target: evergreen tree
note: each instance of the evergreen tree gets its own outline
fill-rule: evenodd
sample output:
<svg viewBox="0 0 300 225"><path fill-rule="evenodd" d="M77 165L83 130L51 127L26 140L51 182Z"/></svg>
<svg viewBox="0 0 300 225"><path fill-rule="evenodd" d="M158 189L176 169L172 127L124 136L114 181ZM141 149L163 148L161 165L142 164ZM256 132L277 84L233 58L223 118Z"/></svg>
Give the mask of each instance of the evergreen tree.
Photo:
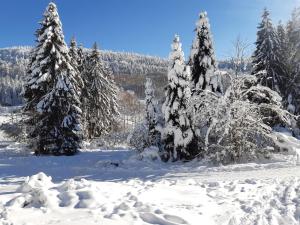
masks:
<svg viewBox="0 0 300 225"><path fill-rule="evenodd" d="M29 78L25 88L24 94L26 101L25 111L28 112L33 129L31 133L31 138L35 139L35 150L37 154L63 154L70 155L77 152L80 142L80 114L81 114L79 97L82 85L82 81L76 68L73 67L71 57L70 59L68 48L65 42L61 24L56 5L50 2L44 14L44 18L41 23L41 27L37 32L37 45L33 51L28 74Z"/></svg>
<svg viewBox="0 0 300 225"><path fill-rule="evenodd" d="M287 56L285 60L287 73L286 86L284 100L285 104L290 112L294 113L298 115L300 112L300 54L300 7L293 10L292 16L287 25L286 31L287 43L287 49L286 47Z"/></svg>
<svg viewBox="0 0 300 225"><path fill-rule="evenodd" d="M292 66L290 65L289 58L289 53L288 48L289 50L287 34L286 30L284 26L280 21L279 23L276 32L277 44L278 48L274 50L276 55L275 57L276 61L274 64L275 68L275 74L276 74L278 78L278 82L279 92L283 98L283 102L287 102L287 97L289 93L286 91L289 89L288 80L289 74L293 73L292 72Z"/></svg>
<svg viewBox="0 0 300 225"><path fill-rule="evenodd" d="M174 160L181 160L190 159L195 156L194 152L190 151L191 149L196 150L196 148L189 148L189 146L192 142L194 135L191 126L191 122L187 110L191 93L190 88L190 67L185 65L184 55L180 44L179 36L176 35L172 45L172 51L169 58L170 62L168 76L168 84L166 88L166 98L163 106L163 110L165 121L165 125L162 138L165 145L166 159L170 157Z"/></svg>
<svg viewBox="0 0 300 225"><path fill-rule="evenodd" d="M160 134L159 119L158 112L157 103L154 99L154 91L151 79L147 77L145 85L145 92L146 112L146 126L148 130L149 143L150 147L151 145L158 146L160 142Z"/></svg>
<svg viewBox="0 0 300 225"><path fill-rule="evenodd" d="M189 61L189 64L191 68L192 84L192 89L197 93L202 90L206 89L214 91L220 91L210 83L210 77L214 74L216 67L216 62L213 45L212 38L209 21L207 17L207 12L202 12L204 13L200 13L200 17L198 23L197 21L196 26L195 33L196 31L196 36L193 42L191 53Z"/></svg>
<svg viewBox="0 0 300 225"><path fill-rule="evenodd" d="M83 70L84 72L84 68L85 56L83 51L83 47L84 46L80 45L77 50L78 58L77 62L78 66L78 69L81 74L82 74Z"/></svg>
<svg viewBox="0 0 300 225"><path fill-rule="evenodd" d="M86 64L84 74L85 87L84 94L85 113L86 129L86 135L89 139L106 133L110 131L116 123L119 115L117 100L117 87L112 79L110 72L103 64L100 59L100 54L98 50L97 45L95 44L91 53L86 60Z"/></svg>
<svg viewBox="0 0 300 225"><path fill-rule="evenodd" d="M74 37L71 40L69 51L69 53L73 62L73 63L81 75L82 75L83 69L84 71L84 67L85 55L84 54L82 45L81 45L78 47L77 43Z"/></svg>
<svg viewBox="0 0 300 225"><path fill-rule="evenodd" d="M80 61L81 60L79 55L78 52L79 50L77 46L77 43L74 37L71 40L69 50L69 54L71 58L73 66L78 70L79 65L78 64Z"/></svg>
<svg viewBox="0 0 300 225"><path fill-rule="evenodd" d="M300 22L300 7L296 8L295 8L292 13L291 19L288 21L286 30L288 42L289 50L291 54L290 58L291 57L295 57L299 58L299 54L300 54L299 50L300 46L300 28L299 30Z"/></svg>
<svg viewBox="0 0 300 225"><path fill-rule="evenodd" d="M256 49L254 53L253 58L252 65L253 63L253 69L252 74L258 77L260 84L261 84L279 92L279 87L278 83L279 79L278 74L276 74L276 63L278 60L276 57L276 52L278 48L278 45L275 31L273 27L271 19L269 17L269 12L265 9L262 16L262 20L258 27L256 46Z"/></svg>

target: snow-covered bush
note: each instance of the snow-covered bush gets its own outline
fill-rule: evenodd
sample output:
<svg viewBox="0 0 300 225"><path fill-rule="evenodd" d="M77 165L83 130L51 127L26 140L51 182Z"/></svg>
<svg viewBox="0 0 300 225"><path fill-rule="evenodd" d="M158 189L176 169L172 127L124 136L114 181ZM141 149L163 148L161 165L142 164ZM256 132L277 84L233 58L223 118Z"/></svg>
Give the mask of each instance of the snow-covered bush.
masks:
<svg viewBox="0 0 300 225"><path fill-rule="evenodd" d="M140 153L144 151L145 148L150 147L149 134L149 129L148 131L147 126L144 121L143 123L138 124L129 135L127 139L129 145L131 146Z"/></svg>
<svg viewBox="0 0 300 225"><path fill-rule="evenodd" d="M271 150L274 149L274 142L271 135L273 124L268 123L269 118L265 113L271 111L280 123L290 124L288 112L282 109L280 103L281 99L277 93L268 88L256 85L257 79L253 76L244 76L232 79L231 85L227 90L225 94L221 97L210 91L205 90L193 99L194 104L190 108L194 114L193 119L195 132L198 138L199 144L199 156L206 157L215 162L225 163L240 162L247 161L262 157L267 157Z"/></svg>

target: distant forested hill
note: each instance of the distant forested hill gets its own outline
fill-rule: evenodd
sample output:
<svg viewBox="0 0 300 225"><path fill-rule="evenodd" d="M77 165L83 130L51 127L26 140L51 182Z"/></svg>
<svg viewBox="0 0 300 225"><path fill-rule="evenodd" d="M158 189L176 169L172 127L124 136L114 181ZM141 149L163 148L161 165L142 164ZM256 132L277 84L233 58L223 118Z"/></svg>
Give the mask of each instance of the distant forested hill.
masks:
<svg viewBox="0 0 300 225"><path fill-rule="evenodd" d="M101 58L111 69L118 85L126 90L131 90L135 92L139 98L143 98L144 94L144 85L146 76L151 78L154 82L158 96L162 97L164 92L163 88L167 81L167 76L168 60L166 59L153 56L148 56L135 53L105 51L101 51ZM23 99L20 95L26 75L26 70L30 55L31 47L27 46L4 48L0 49L0 105L17 105L22 104ZM218 62L219 69L224 70L231 70L235 67L230 60L223 60ZM244 64L245 72L250 71L250 59ZM85 49L85 53L89 51L89 49Z"/></svg>
<svg viewBox="0 0 300 225"><path fill-rule="evenodd" d="M138 92L141 95L143 91L141 87L143 84L145 75L157 78L157 76L166 76L167 72L168 61L162 58L151 56L140 55L142 54L121 52L101 51L101 57L106 64L110 67L119 85L126 89L131 89ZM0 49L0 105L17 105L22 103L22 98L20 95L24 81L26 78L26 70L30 55L31 47L26 46L24 47L18 47L4 48ZM125 75L129 79L123 79ZM85 49L85 53L90 50ZM136 80L138 84L134 84Z"/></svg>

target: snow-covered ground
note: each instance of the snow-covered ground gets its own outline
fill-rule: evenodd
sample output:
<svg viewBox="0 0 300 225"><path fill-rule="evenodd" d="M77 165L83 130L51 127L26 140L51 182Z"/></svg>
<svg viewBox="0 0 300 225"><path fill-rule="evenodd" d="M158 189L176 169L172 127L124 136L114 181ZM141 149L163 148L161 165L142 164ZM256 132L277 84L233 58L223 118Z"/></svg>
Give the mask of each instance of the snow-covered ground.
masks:
<svg viewBox="0 0 300 225"><path fill-rule="evenodd" d="M271 160L252 163L215 167L194 161L189 163L164 163L146 158L139 160L137 155L129 150L83 150L80 154L70 157L37 157L20 153L21 145L10 140L0 130L0 225L48 225L52 224L71 225L147 225L151 224L164 225L177 225L181 224L200 225L287 225L300 224L300 168L296 154L300 148L300 141L282 133L277 134L283 147L287 148L295 154L274 155ZM2 113L0 117L0 123L9 120L8 114Z"/></svg>

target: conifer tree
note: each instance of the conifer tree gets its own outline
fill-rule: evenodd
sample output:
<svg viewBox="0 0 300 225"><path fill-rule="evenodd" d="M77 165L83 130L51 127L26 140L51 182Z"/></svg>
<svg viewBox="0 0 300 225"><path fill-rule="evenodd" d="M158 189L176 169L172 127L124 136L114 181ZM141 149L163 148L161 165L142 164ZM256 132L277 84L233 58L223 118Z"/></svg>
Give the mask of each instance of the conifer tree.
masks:
<svg viewBox="0 0 300 225"><path fill-rule="evenodd" d="M83 50L83 46L81 45L80 44L77 50L78 58L78 60L77 61L79 73L82 74L84 70L85 59L85 55Z"/></svg>
<svg viewBox="0 0 300 225"><path fill-rule="evenodd" d="M210 83L210 77L214 74L216 67L216 61L214 51L212 38L209 21L207 17L207 12L201 12L199 20L196 24L196 30L195 28L196 35L192 45L190 57L189 64L191 68L192 89L196 94L200 91L205 89L215 91L220 91Z"/></svg>
<svg viewBox="0 0 300 225"><path fill-rule="evenodd" d="M88 139L95 137L105 134L111 130L117 121L119 114L117 100L117 87L112 79L110 72L101 61L100 54L98 49L97 44L94 44L93 49L91 53L88 57L86 61L85 69L83 74L85 83L84 98L84 103L85 105L84 110L86 125L86 135Z"/></svg>
<svg viewBox="0 0 300 225"><path fill-rule="evenodd" d="M77 46L77 43L74 37L71 40L69 50L69 54L71 58L73 66L78 70L79 65L78 64L80 61L81 60L79 54L78 55L79 50Z"/></svg>
<svg viewBox="0 0 300 225"><path fill-rule="evenodd" d="M82 45L78 46L75 38L73 37L71 40L70 44L69 53L73 62L73 63L81 75L82 77L82 73L84 69L84 64L85 56L84 54Z"/></svg>
<svg viewBox="0 0 300 225"><path fill-rule="evenodd" d="M35 140L35 150L37 154L55 154L59 155L63 154L68 155L74 154L78 150L80 142L80 116L81 114L79 96L81 91L82 81L76 68L73 67L68 48L65 42L61 24L56 5L50 2L44 14L44 18L36 34L37 38L37 45L33 51L28 74L29 78L25 87L25 91L24 96L26 100L25 111L30 115L30 123L33 127L30 137Z"/></svg>
<svg viewBox="0 0 300 225"><path fill-rule="evenodd" d="M176 35L172 45L172 50L169 57L170 61L168 76L168 83L165 94L166 98L163 106L163 110L165 121L165 125L162 136L165 147L166 154L166 158L170 157L174 160L183 160L192 158L196 155L188 148L192 142L194 135L191 126L191 122L187 110L191 94L190 87L190 67L185 65L184 55L180 44L179 36Z"/></svg>
<svg viewBox="0 0 300 225"><path fill-rule="evenodd" d="M275 74L276 74L278 78L278 82L279 92L283 98L283 101L286 102L288 94L287 90L289 89L288 80L289 74L293 73L292 72L292 66L290 65L289 58L289 53L288 48L289 50L287 34L286 30L284 26L280 21L279 23L276 30L277 45L277 49L274 51L276 55L275 58L276 60L274 64L275 68Z"/></svg>
<svg viewBox="0 0 300 225"><path fill-rule="evenodd" d="M287 56L285 60L287 73L286 86L284 100L285 104L290 112L294 113L299 116L300 110L300 63L300 22L300 7L294 9L291 19L289 20L286 28L287 48Z"/></svg>
<svg viewBox="0 0 300 225"><path fill-rule="evenodd" d="M253 66L252 74L258 77L260 84L261 84L270 88L273 90L280 92L278 83L279 79L278 75L275 70L277 58L276 57L276 50L278 49L278 45L275 31L273 27L272 22L269 16L270 15L268 10L265 8L262 16L262 20L258 27L256 46L256 49L254 53L252 62Z"/></svg>
<svg viewBox="0 0 300 225"><path fill-rule="evenodd" d="M156 146L159 144L160 140L160 134L159 129L160 131L159 123L159 119L158 112L157 103L154 98L154 91L152 82L150 78L146 78L145 88L145 92L146 112L146 119L145 117L146 122L146 126L148 130L149 144L152 145Z"/></svg>

